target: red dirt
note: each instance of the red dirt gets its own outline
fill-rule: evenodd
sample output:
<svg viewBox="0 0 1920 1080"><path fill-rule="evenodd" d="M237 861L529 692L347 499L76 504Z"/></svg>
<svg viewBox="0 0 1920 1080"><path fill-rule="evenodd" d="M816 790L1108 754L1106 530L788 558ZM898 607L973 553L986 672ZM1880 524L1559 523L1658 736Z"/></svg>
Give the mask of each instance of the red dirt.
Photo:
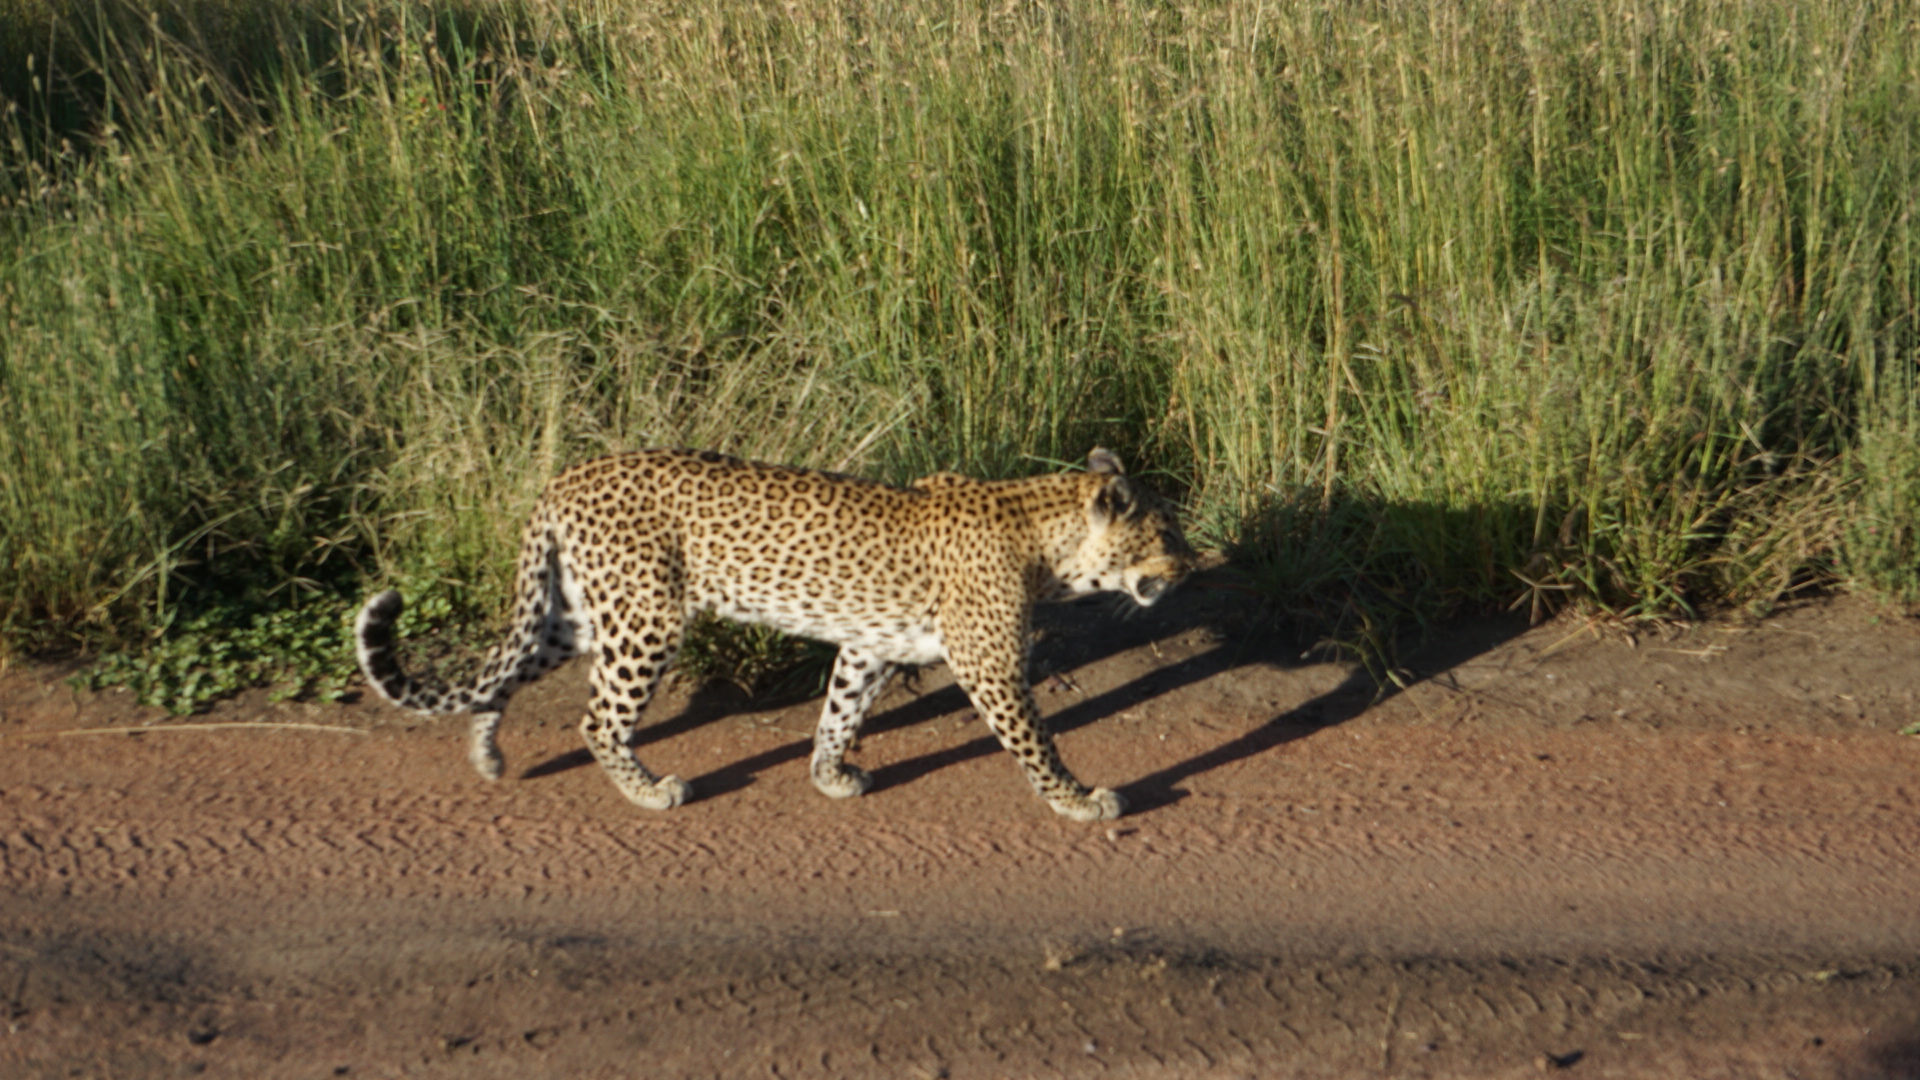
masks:
<svg viewBox="0 0 1920 1080"><path fill-rule="evenodd" d="M890 692L855 758L875 773L875 790L846 804L819 798L804 776L814 701L773 707L714 690L662 701L641 755L694 782L696 802L661 815L626 805L579 746L582 673L568 669L517 698L503 729L509 779L489 786L466 765L461 721L423 721L379 706L272 705L251 696L184 721L65 686L55 668L20 668L0 679L1 1076L441 1076L1114 1077L1535 1076L1863 1078L1920 1076L1920 741L1895 732L1920 718L1920 625L1857 600L1814 603L1757 625L1714 624L1633 645L1565 620L1533 630L1499 621L1445 628L1413 659L1417 682L1375 704L1367 679L1343 665L1311 661L1215 593L1192 589L1144 618L1114 623L1101 605L1057 609L1035 654L1042 699L1081 778L1122 788L1136 810L1116 824L1076 826L1046 811L938 668Z"/></svg>

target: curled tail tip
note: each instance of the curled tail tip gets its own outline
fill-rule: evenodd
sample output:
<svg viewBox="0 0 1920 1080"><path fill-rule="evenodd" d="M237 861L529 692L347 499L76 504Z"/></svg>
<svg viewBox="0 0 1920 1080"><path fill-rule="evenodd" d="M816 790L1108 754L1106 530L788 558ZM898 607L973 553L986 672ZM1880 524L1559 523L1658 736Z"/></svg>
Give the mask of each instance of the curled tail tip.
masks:
<svg viewBox="0 0 1920 1080"><path fill-rule="evenodd" d="M363 632L370 629L383 629L391 626L397 620L404 608L404 602L399 591L389 589L374 595L365 602L358 619L359 627Z"/></svg>
<svg viewBox="0 0 1920 1080"><path fill-rule="evenodd" d="M401 704L406 694L408 680L395 661L392 651L394 625L404 607L401 595L395 590L386 590L366 600L356 621L357 658L366 682L391 703Z"/></svg>

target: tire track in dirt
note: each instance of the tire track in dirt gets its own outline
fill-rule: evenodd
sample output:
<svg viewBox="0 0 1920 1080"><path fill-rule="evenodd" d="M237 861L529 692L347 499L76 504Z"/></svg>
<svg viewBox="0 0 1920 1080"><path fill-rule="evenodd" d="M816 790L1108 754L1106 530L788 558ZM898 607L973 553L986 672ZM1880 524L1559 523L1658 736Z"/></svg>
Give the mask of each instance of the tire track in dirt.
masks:
<svg viewBox="0 0 1920 1080"><path fill-rule="evenodd" d="M774 716L663 724L645 748L650 762L690 778L709 796L664 816L633 811L578 754L573 702L523 695L506 728L514 779L488 786L471 778L456 725L402 723L375 709L328 710L326 722L366 732L58 737L50 729L137 722L106 698L37 713L0 690L0 1074L626 1076L636 1061L671 1076L1531 1076L1572 1066L1582 1075L1795 1077L1846 1080L1920 1075L1920 925L1909 909L1920 888L1920 743L1887 735L1905 716L1807 717L1716 697L1741 684L1707 668L1690 692L1680 672L1586 674L1564 653L1483 659L1499 695L1429 684L1363 712L1338 672L1221 666L1171 648L1080 666L1049 708L1074 720L1061 741L1081 776L1126 786L1142 812L1093 828L1052 820L960 705L939 713L940 683L897 693L860 750L861 763L892 782L849 804L818 799L804 780L806 704ZM1667 726L1615 718L1602 688L1569 694L1576 677L1662 691ZM1805 675L1807 708L1839 691L1828 675ZM217 718L286 715L243 701ZM1912 700L1851 685L1860 700Z"/></svg>
<svg viewBox="0 0 1920 1080"><path fill-rule="evenodd" d="M1185 799L1176 817L1143 816L1105 834L1001 811L973 824L918 819L908 804L898 821L869 812L850 822L805 805L774 824L699 810L648 820L575 788L552 802L508 785L346 799L339 789L404 770L407 756L446 749L424 735L387 743L357 776L315 777L323 798L274 782L241 783L182 812L166 790L10 785L0 826L0 881L13 895L97 899L232 897L277 887L323 883L343 897L505 898L623 896L670 921L678 911L750 915L770 896L811 898L835 911L906 905L936 920L955 913L940 899L960 882L990 888L1036 911L1102 908L1125 922L1175 915L1223 930L1292 908L1261 897L1294 892L1337 897L1340 882L1364 882L1368 894L1426 893L1452 907L1455 895L1506 881L1510 898L1545 900L1632 890L1653 879L1677 908L1748 894L1773 894L1785 921L1813 909L1880 904L1911 893L1920 881L1907 854L1920 839L1910 792L1801 781L1792 792L1717 789L1731 799L1703 800L1696 788L1661 789L1620 770L1620 780L1647 793L1631 809L1605 790L1535 778L1519 790L1470 792L1456 779L1442 815L1400 799L1298 784L1289 796L1247 796L1228 791ZM171 776L194 775L204 763L196 750L118 747L91 759L102 770L130 769L134 755ZM1185 909L1178 891L1132 908L1108 886L1130 878L1183 883L1207 902ZM1395 758L1420 758L1419 738L1396 738ZM1761 804L1795 806L1792 816L1755 810ZM1419 909L1400 913L1419 922L1432 916Z"/></svg>

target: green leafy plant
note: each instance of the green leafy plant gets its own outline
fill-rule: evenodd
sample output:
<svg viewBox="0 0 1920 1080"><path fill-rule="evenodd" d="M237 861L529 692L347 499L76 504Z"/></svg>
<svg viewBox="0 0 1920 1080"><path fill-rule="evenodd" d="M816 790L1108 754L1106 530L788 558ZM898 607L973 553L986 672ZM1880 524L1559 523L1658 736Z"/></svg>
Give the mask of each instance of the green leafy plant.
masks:
<svg viewBox="0 0 1920 1080"><path fill-rule="evenodd" d="M722 681L732 684L751 697L789 691L813 693L823 688L835 655L835 647L782 634L763 626L743 624L708 616L697 619L690 628L676 670L700 682Z"/></svg>
<svg viewBox="0 0 1920 1080"><path fill-rule="evenodd" d="M116 650L104 654L74 677L75 684L92 690L121 685L132 691L141 704L164 708L178 716L195 712L216 700L253 687L270 687L272 701L300 698L335 702L359 681L352 640L353 606L337 601L311 601L298 609L240 611L216 609L181 620L145 648Z"/></svg>

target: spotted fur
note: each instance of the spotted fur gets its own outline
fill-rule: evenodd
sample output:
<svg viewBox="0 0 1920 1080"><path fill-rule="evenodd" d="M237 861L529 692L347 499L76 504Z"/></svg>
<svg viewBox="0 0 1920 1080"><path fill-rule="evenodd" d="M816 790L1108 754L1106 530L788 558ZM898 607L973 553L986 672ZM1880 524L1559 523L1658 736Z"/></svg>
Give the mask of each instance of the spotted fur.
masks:
<svg viewBox="0 0 1920 1080"><path fill-rule="evenodd" d="M636 723L680 647L688 617L703 610L840 645L809 766L815 787L834 798L867 791L869 775L842 760L873 702L897 667L945 660L994 733L1052 809L1075 820L1114 819L1124 810L1117 792L1085 788L1063 765L1035 705L1024 667L1033 604L1101 591L1121 591L1145 606L1186 577L1194 558L1169 507L1127 477L1114 454L1095 449L1085 471L995 483L939 473L902 488L834 474L747 462L710 452L646 450L598 459L570 469L550 483L524 531L517 573L515 613L507 639L490 649L477 680L456 689L400 669L393 652L393 626L403 607L398 592L382 592L366 602L357 623L358 658L369 683L390 702L421 713L472 713L470 760L486 779L498 779L504 765L496 740L500 714L512 692L575 654L591 656L591 700L580 728L595 757L627 798L644 808L667 809L685 801L691 789L676 776L657 777L630 749Z"/></svg>

